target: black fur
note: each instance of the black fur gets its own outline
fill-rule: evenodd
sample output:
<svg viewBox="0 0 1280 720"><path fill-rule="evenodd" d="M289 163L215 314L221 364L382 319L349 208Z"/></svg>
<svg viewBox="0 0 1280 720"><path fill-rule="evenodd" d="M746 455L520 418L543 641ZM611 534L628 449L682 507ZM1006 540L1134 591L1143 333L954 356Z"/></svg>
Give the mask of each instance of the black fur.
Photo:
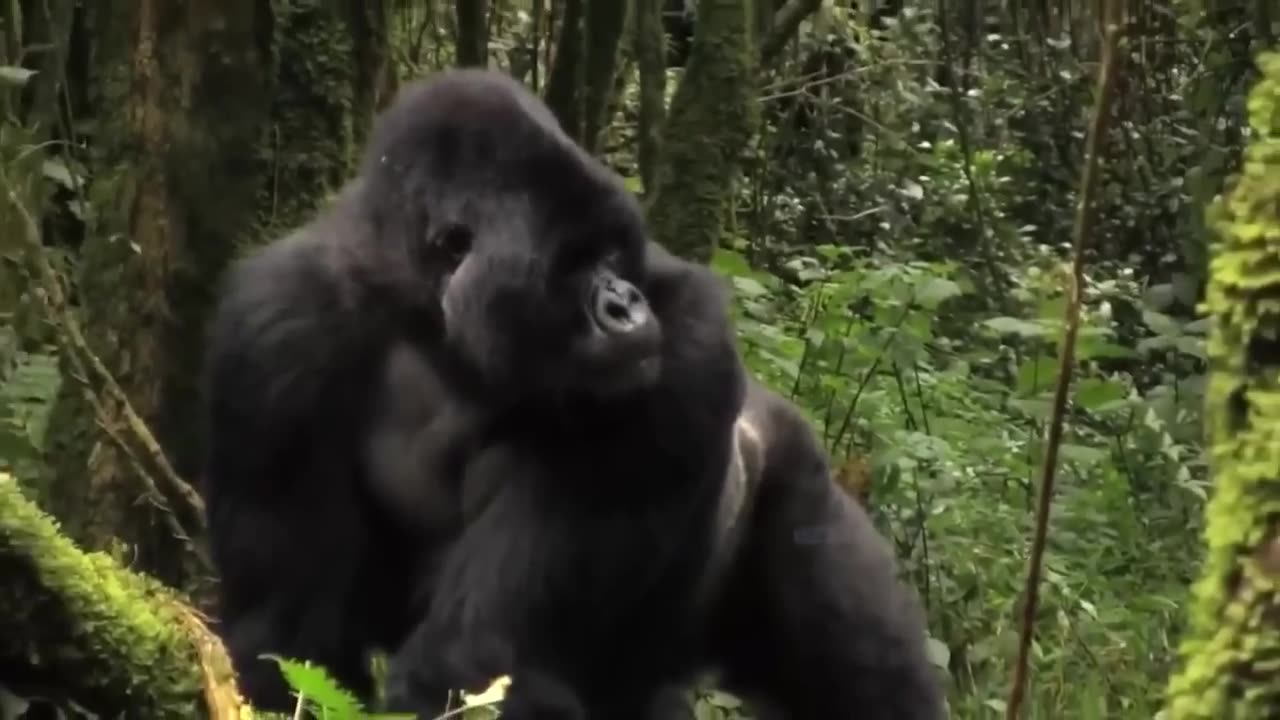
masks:
<svg viewBox="0 0 1280 720"><path fill-rule="evenodd" d="M495 73L459 70L406 90L380 120L359 178L313 223L241 264L234 272L215 323L209 364L212 432L206 482L212 545L222 576L222 631L249 699L272 708L289 704L275 670L254 658L272 652L322 664L360 694L370 691L364 653L374 647L394 649L391 704L430 713L439 710L442 690L510 671L515 679L505 710L513 718L672 718L671 692L705 669L719 670L724 686L757 701L766 718L939 718L942 693L926 659L917 600L896 580L892 556L860 507L833 484L813 433L792 405L748 380L736 351L721 284L706 269L681 261L645 239L639 207L614 176L569 141L542 105L511 80ZM643 332L611 334L588 322L583 300L611 281L640 291Z"/></svg>

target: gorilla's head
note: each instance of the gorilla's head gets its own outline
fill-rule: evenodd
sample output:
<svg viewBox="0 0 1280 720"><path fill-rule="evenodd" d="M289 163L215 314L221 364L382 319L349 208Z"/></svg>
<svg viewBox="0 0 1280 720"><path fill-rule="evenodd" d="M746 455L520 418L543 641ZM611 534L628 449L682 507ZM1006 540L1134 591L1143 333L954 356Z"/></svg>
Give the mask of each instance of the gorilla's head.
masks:
<svg viewBox="0 0 1280 720"><path fill-rule="evenodd" d="M655 383L659 372L661 327L642 289L646 236L639 205L617 177L567 138L547 108L509 76L494 72L459 69L404 89L378 121L364 162L362 198L385 266L380 272L395 280L393 296L409 318L436 329L456 358L492 392L520 394L621 393Z"/></svg>

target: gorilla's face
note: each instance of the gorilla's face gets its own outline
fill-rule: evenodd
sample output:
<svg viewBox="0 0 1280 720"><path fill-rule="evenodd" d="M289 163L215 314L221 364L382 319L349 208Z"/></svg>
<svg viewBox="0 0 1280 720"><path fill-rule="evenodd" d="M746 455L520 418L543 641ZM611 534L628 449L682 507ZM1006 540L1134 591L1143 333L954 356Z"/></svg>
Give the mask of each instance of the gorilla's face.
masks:
<svg viewBox="0 0 1280 720"><path fill-rule="evenodd" d="M438 307L447 345L495 391L520 394L589 392L600 396L622 393L650 384L658 379L661 327L642 289L644 239L637 219L629 218L622 207L579 213L587 222L566 223L562 218L551 217L535 202L475 203L475 211L434 225L426 236L419 267L427 273L438 273Z"/></svg>
<svg viewBox="0 0 1280 720"><path fill-rule="evenodd" d="M611 397L653 383L658 378L661 329L644 291L645 230L639 205L614 174L579 148L562 132L545 106L513 80L500 74L459 71L404 93L381 115L364 163L361 203L373 225L372 281L390 289L390 297L416 323L431 327L466 372L491 392L506 395L563 395L583 392Z"/></svg>

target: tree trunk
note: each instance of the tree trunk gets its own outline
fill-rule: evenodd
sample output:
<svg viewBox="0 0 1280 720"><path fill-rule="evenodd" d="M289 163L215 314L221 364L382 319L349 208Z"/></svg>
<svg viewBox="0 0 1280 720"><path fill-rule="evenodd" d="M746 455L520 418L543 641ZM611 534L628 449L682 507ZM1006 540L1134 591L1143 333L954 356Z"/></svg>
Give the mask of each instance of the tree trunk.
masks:
<svg viewBox="0 0 1280 720"><path fill-rule="evenodd" d="M754 49L750 33L754 18L750 0L703 0L699 4L695 36L687 68L671 104L661 139L663 156L656 173L655 192L648 215L655 237L673 252L691 260L708 261L723 231L726 207L733 194L734 180L740 166L739 159L756 128Z"/></svg>
<svg viewBox="0 0 1280 720"><path fill-rule="evenodd" d="M564 0L561 26L556 38L554 58L548 76L544 99L566 133L575 139L580 137L582 132L582 91L584 78L583 53L583 4L591 0Z"/></svg>
<svg viewBox="0 0 1280 720"><path fill-rule="evenodd" d="M637 160L645 194L652 194L660 147L660 132L665 112L666 72L665 54L666 38L661 18L662 0L634 0L634 50L637 62L639 79L638 140Z"/></svg>
<svg viewBox="0 0 1280 720"><path fill-rule="evenodd" d="M608 111L615 87L615 81L618 70L620 49L629 11L630 0L588 0L584 25L584 61L582 100L582 132L579 140L588 151L594 154L600 150L605 130L609 121Z"/></svg>
<svg viewBox="0 0 1280 720"><path fill-rule="evenodd" d="M488 13L488 0L456 0L456 64L461 67L486 67L488 58L488 32L487 23Z"/></svg>
<svg viewBox="0 0 1280 720"><path fill-rule="evenodd" d="M81 5L94 59L89 93L100 124L92 149L90 198L98 218L87 234L78 269L78 295L91 346L115 374L137 411L151 425L182 476L195 481L200 455L198 377L206 322L221 271L242 244L281 232L302 220L348 174L355 146L372 116L377 68L358 64L385 46L385 21L379 26L380 3L323 1L197 0L179 4L146 0L106 0ZM45 443L52 470L45 499L73 538L90 549L110 547L117 539L129 548L132 564L176 586L193 588L198 578L154 509L138 503L138 480L97 426L77 384L64 372L64 386L55 402Z"/></svg>
<svg viewBox="0 0 1280 720"><path fill-rule="evenodd" d="M1215 493L1205 512L1207 552L1190 617L1191 623L1182 651L1187 662L1169 684L1169 720L1275 717L1280 711L1280 684L1273 668L1280 643L1280 544L1275 518L1276 497L1280 497L1280 445L1275 441L1280 422L1280 357L1277 351L1280 323L1273 300L1280 292L1280 280L1271 269L1280 263L1280 102L1280 53L1260 58L1264 76L1249 101L1255 133L1247 148L1239 183L1210 213L1217 241L1213 249L1206 303L1215 320L1209 346L1211 373L1207 402L1210 453L1214 465Z"/></svg>

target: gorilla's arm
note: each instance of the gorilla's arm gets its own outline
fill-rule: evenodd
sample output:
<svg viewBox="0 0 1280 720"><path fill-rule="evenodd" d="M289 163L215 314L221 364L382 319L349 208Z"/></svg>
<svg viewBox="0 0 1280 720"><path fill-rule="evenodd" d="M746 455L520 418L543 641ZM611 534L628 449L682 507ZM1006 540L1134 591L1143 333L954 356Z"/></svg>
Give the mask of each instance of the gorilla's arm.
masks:
<svg viewBox="0 0 1280 720"><path fill-rule="evenodd" d="M723 284L705 268L678 259L651 243L641 286L663 328L661 380L620 408L608 406L610 422L596 422L591 415L571 419L577 433L568 438L540 435L536 426L479 450L466 469L461 491L475 509L432 582L434 594L430 613L405 643L392 665L388 694L393 709L434 710L415 705L416 699L437 697L448 687L478 687L500 673L516 676L504 709L557 706L541 689L558 686L544 678L581 680L608 641L583 629L579 621L596 622L630 599L621 596L655 591L643 579L634 587L593 587L592 568L602 562L632 567L635 577L662 576L676 566L683 568L671 588L657 595L684 594L696 582L701 569L684 557L717 532L710 524L716 513L745 380L725 310L726 294ZM642 559L636 556L636 537L651 528L666 535L667 545L653 545ZM659 691L642 682L640 695L619 703L629 714L637 703L656 702ZM645 527L637 526L636 513L650 515ZM625 678L617 678L621 695Z"/></svg>
<svg viewBox="0 0 1280 720"><path fill-rule="evenodd" d="M473 482L463 494L460 479L464 465L482 431L486 413L452 394L443 379L418 349L405 342L396 342L389 348L379 388L374 397L365 452L370 487L379 504L416 541L438 542L453 534L470 513L470 497L483 494L484 488Z"/></svg>
<svg viewBox="0 0 1280 720"><path fill-rule="evenodd" d="M426 718L440 711L435 700L451 689L477 690L499 675L514 674L517 680L536 669L525 664L515 670L517 648L526 641L539 608L545 608L554 575L575 554L564 524L542 507L537 486L546 480L545 463L530 454L504 444L484 449L469 463L461 483L465 494L473 487L482 500L432 576L431 609L406 640L392 663L387 688L389 710L416 712ZM518 684L507 695L520 697Z"/></svg>
<svg viewBox="0 0 1280 720"><path fill-rule="evenodd" d="M756 429L765 442L765 468L736 574L725 595L718 628L728 684L749 697L761 691L794 717L857 717L869 720L937 720L943 716L943 701L938 674L925 655L924 619L915 593L899 580L891 548L874 527L867 513L831 480L825 454L810 426L795 407L770 391L756 385L750 391L742 420Z"/></svg>
<svg viewBox="0 0 1280 720"><path fill-rule="evenodd" d="M317 235L305 231L236 265L213 322L207 366L209 442L204 478L212 551L221 573L221 628L247 696L266 707L293 706L273 664L257 659L268 652L322 663L358 692L368 687L368 675L357 659L367 638L358 604L364 589L357 574L366 563L369 527L355 483L363 374L370 365L372 319L356 320L328 266L329 259Z"/></svg>

